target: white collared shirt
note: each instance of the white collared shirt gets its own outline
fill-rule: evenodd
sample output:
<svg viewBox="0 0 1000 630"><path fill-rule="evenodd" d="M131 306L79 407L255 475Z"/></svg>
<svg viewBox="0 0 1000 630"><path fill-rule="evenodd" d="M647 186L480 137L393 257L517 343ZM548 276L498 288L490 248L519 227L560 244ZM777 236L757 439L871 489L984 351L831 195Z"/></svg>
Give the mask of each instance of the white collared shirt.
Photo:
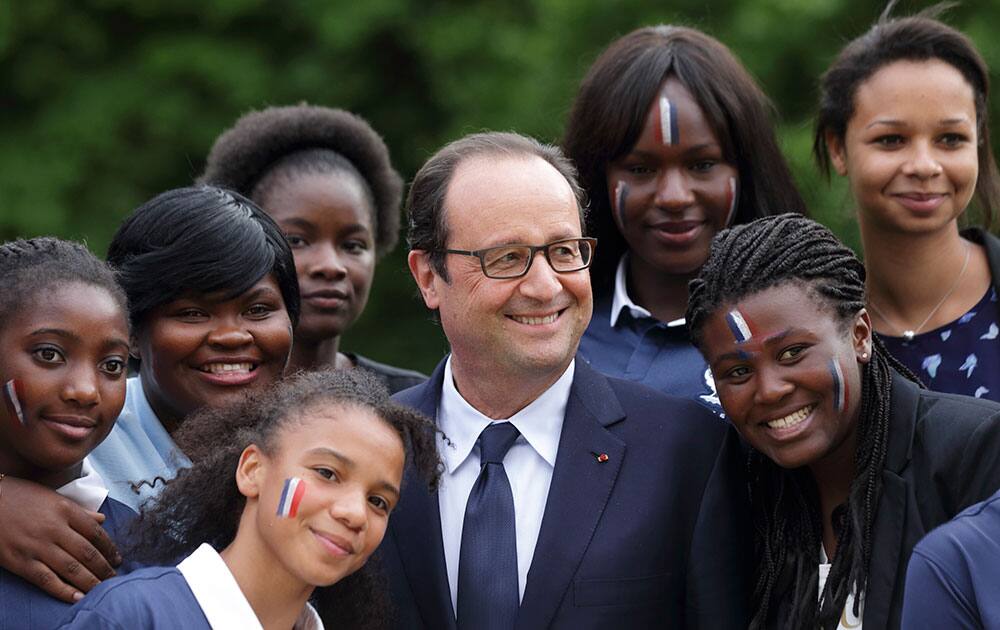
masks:
<svg viewBox="0 0 1000 630"><path fill-rule="evenodd" d="M104 481L91 464L89 456L82 461L81 476L73 480L57 489L57 493L71 500L86 509L97 512L103 504L109 493L108 489Z"/></svg>
<svg viewBox="0 0 1000 630"><path fill-rule="evenodd" d="M616 270L613 296L610 314L610 322L612 329L617 322L623 309L628 309L633 318L653 318L652 313L634 302L627 293L626 273L628 253L621 257ZM681 317L666 323L666 327L685 326L685 318Z"/></svg>
<svg viewBox="0 0 1000 630"><path fill-rule="evenodd" d="M841 618L838 625L837 630L861 630L862 626L864 609L864 594L862 593L859 597L861 601L859 608L860 616L854 616L853 611L856 595L855 591L852 589L847 596ZM828 577L832 566L827 557L823 546L821 542L820 547L820 560L818 568L818 598L821 598Z"/></svg>
<svg viewBox="0 0 1000 630"><path fill-rule="evenodd" d="M510 483L514 502L519 596L523 598L528 573L539 533L556 459L561 432L575 369L575 359L559 379L529 405L508 419L522 434L504 457L504 467ZM480 434L493 420L480 413L463 398L454 384L450 357L446 360L441 400L437 419L439 427L448 441L438 435L438 446L446 469L438 492L444 552L453 608L457 605L458 576L462 533L467 501L480 472L479 454L476 444Z"/></svg>
<svg viewBox="0 0 1000 630"><path fill-rule="evenodd" d="M262 630L262 625L221 556L214 548L207 544L202 544L198 549L179 564L177 568L186 581L213 630ZM307 603L294 626L294 630L323 630L323 623L311 605Z"/></svg>

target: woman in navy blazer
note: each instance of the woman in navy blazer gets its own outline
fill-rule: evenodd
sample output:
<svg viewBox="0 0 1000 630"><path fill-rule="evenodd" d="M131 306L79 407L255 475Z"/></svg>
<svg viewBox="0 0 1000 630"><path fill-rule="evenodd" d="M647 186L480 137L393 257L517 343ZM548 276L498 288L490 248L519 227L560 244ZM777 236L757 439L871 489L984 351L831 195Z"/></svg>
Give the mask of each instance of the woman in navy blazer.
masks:
<svg viewBox="0 0 1000 630"><path fill-rule="evenodd" d="M725 412L751 447L749 466L758 578L754 589L751 628L833 628L842 627L899 628L905 570L914 545L927 532L1000 488L1000 406L990 401L928 391L873 338L870 316L865 309L865 269L852 251L823 226L797 215L787 214L760 220L722 232L715 240L708 262L692 285L688 316L698 344L712 368Z"/></svg>

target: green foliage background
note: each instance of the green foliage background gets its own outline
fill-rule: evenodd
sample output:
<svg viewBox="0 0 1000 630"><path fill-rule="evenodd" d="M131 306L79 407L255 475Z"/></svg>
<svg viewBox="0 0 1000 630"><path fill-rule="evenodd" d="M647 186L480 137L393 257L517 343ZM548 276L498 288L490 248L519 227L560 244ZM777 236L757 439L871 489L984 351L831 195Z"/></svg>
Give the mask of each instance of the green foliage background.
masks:
<svg viewBox="0 0 1000 630"><path fill-rule="evenodd" d="M700 28L728 44L757 78L780 110L782 143L813 214L857 247L856 229L843 183L828 184L816 173L809 156L816 79L844 43L867 28L882 8L870 0L487 0L476 2L452 0L285 0L0 0L0 238L52 234L86 241L102 255L119 220L133 208L159 191L188 184L202 171L203 159L216 136L248 109L304 101L349 109L365 116L386 139L398 168L408 180L436 147L463 134L484 129L514 130L557 142L579 80L598 52L616 37L644 24L679 23ZM346 335L344 346L377 359L429 371L446 350L445 340L418 300L400 248L380 264L371 301L362 320ZM1000 44L992 33L1000 21L1000 3L980 0L950 10L947 21L971 35L992 67L1000 67ZM897 15L921 10L931 2L901 2Z"/></svg>

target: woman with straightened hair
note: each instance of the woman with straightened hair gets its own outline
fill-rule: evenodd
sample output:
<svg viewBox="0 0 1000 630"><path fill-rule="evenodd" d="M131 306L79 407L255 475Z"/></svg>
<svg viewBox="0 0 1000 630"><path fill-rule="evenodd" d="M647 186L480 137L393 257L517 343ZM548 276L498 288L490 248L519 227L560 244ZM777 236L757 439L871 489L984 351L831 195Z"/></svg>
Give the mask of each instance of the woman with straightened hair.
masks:
<svg viewBox="0 0 1000 630"><path fill-rule="evenodd" d="M889 354L873 332L871 317L865 307L865 269L853 252L824 227L798 214L767 217L723 231L714 240L709 258L692 284L687 316L695 340L712 369L725 413L749 446L748 471L752 521L745 526L753 532L757 579L752 594L750 629L899 629L906 568L916 542L932 529L994 493L1000 481L1000 405L991 401L923 390L912 374Z"/></svg>
<svg viewBox="0 0 1000 630"><path fill-rule="evenodd" d="M127 381L125 405L109 437L89 456L94 468L107 484L111 497L136 510L189 462L171 438L189 414L203 407L222 407L238 402L246 393L273 385L284 373L299 312L299 295L292 252L275 222L245 197L210 185L166 191L136 209L122 223L110 244L107 258L128 298L132 340L130 351L138 373ZM121 556L90 514L69 504L38 484L19 484L16 497L8 486L0 506L0 564L64 601L73 601L102 580L112 576Z"/></svg>
<svg viewBox="0 0 1000 630"><path fill-rule="evenodd" d="M563 148L576 165L590 202L587 232L599 241L591 272L594 288L594 315L580 345L580 352L596 369L613 376L638 381L666 393L695 399L716 411L720 410L710 372L691 342L684 319L688 282L704 264L712 237L723 228L776 212L806 211L777 143L771 103L736 57L721 42L695 29L661 24L638 29L611 43L588 70L575 100L563 140Z"/></svg>
<svg viewBox="0 0 1000 630"><path fill-rule="evenodd" d="M201 181L235 190L253 200L278 223L292 247L302 296L302 311L293 346L290 370L362 367L377 374L393 393L427 380L421 373L384 364L357 354L342 351L342 336L365 309L378 260L393 250L398 240L402 179L391 164L389 152L383 140L362 117L343 110L307 105L270 107L244 115L214 142Z"/></svg>
<svg viewBox="0 0 1000 630"><path fill-rule="evenodd" d="M988 232L1000 200L1000 179L991 148L989 123L989 69L969 38L935 18L943 8L939 6L912 17L891 19L887 16L896 3L891 1L879 21L866 33L847 44L823 76L814 147L815 159L828 176L831 168L847 179L855 202L868 275L868 308L877 332L891 352L932 389L1000 401L1000 240ZM979 227L968 218L970 205L978 213Z"/></svg>

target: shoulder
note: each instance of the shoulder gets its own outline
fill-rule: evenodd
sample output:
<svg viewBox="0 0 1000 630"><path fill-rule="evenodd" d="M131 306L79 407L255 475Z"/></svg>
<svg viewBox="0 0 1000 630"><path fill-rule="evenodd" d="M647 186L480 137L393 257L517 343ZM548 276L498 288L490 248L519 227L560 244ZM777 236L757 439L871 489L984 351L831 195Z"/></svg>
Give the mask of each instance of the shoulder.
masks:
<svg viewBox="0 0 1000 630"><path fill-rule="evenodd" d="M932 447L938 444L956 442L964 442L975 435L992 434L1000 435L1000 404L989 400L926 390L919 390L916 403L915 429L924 439L925 444Z"/></svg>
<svg viewBox="0 0 1000 630"><path fill-rule="evenodd" d="M354 360L357 366L369 370L378 376L393 394L424 382L428 377L418 371L395 367L375 361L357 354L348 355Z"/></svg>
<svg viewBox="0 0 1000 630"><path fill-rule="evenodd" d="M1000 578L1000 551L994 539L1000 530L1000 491L986 500L966 508L952 520L935 529L917 544L914 553L918 553L937 564L955 569L961 566L971 564L981 564L995 567L996 577Z"/></svg>
<svg viewBox="0 0 1000 630"><path fill-rule="evenodd" d="M180 610L188 608L182 598L185 591L190 594L185 580L177 569L168 567L152 567L139 570L122 577L116 577L101 583L71 609L63 621L63 626L72 627L76 620L97 612L103 620L121 623L122 627L141 627L143 622L150 622L166 612L165 608ZM197 604L191 595L191 600L197 609Z"/></svg>

